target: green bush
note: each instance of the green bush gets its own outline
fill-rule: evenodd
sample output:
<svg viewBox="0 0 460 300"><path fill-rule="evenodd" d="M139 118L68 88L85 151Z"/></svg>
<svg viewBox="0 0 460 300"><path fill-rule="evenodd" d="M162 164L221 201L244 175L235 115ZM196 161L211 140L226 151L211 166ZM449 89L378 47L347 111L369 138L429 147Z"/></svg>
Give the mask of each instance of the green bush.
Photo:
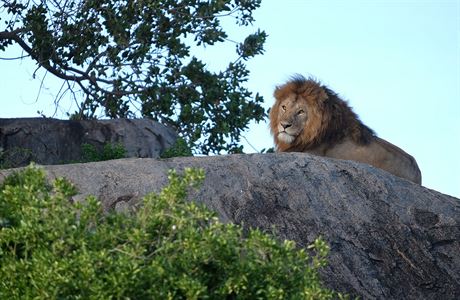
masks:
<svg viewBox="0 0 460 300"><path fill-rule="evenodd" d="M18 147L12 147L6 150L0 147L0 169L14 168L17 167L27 165L30 161L34 160L34 155L31 149Z"/></svg>
<svg viewBox="0 0 460 300"><path fill-rule="evenodd" d="M104 144L102 150L98 150L94 145L85 143L81 145L82 153L82 162L90 162L103 161L122 158L126 157L126 150L122 144L114 144L108 143Z"/></svg>
<svg viewBox="0 0 460 300"><path fill-rule="evenodd" d="M160 158L184 157L193 156L192 150L189 146L187 142L184 138L179 137L176 141L171 147L167 149L161 154Z"/></svg>
<svg viewBox="0 0 460 300"><path fill-rule="evenodd" d="M309 247L314 254L311 258L305 250L298 250L292 241L279 242L255 229L244 235L240 226L220 223L214 214L200 205L185 200L187 189L198 186L204 177L203 171L186 169L182 177L171 171L169 177L170 183L158 194L150 194L144 198L143 207L131 215L112 212L104 215L100 203L93 197L88 197L84 203L73 203L68 199L77 192L68 181L59 178L49 185L45 179L44 171L35 167L29 167L7 178L0 187L0 299L328 299L342 296L324 288L318 280L318 269L326 263L327 245L319 239Z"/></svg>

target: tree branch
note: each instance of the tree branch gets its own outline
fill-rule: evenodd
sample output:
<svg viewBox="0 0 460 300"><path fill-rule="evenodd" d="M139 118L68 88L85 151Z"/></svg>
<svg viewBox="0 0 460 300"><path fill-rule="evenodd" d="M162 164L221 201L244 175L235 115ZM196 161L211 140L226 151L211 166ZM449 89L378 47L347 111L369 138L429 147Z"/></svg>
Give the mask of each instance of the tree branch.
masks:
<svg viewBox="0 0 460 300"><path fill-rule="evenodd" d="M103 88L98 83L103 83L111 85L115 84L113 80L107 80L90 76L90 72L97 62L105 53L100 53L88 67L86 71L82 71L71 67L59 66L64 70L79 74L79 76L75 75L69 75L63 72L62 72L50 65L49 61L40 61L39 57L33 53L33 49L18 35L24 32L25 29L19 28L12 31L4 31L0 32L0 40L8 40L16 42L24 51L42 67L49 72L59 78L68 81L73 81L78 83L85 93L91 94L87 88L83 88L84 86L83 81L88 81L96 90L106 94L109 94L117 96L121 96L135 94L142 92L142 90L134 91L128 91L124 90L118 91L110 91Z"/></svg>
<svg viewBox="0 0 460 300"><path fill-rule="evenodd" d="M59 78L66 80L79 81L87 79L82 76L69 75L65 74L54 68L47 62L40 61L39 57L34 54L33 50L18 34L24 32L25 29L19 28L12 31L6 31L0 32L0 40L10 40L18 43L21 48L32 57L32 59L36 60L40 66L46 69L46 70Z"/></svg>

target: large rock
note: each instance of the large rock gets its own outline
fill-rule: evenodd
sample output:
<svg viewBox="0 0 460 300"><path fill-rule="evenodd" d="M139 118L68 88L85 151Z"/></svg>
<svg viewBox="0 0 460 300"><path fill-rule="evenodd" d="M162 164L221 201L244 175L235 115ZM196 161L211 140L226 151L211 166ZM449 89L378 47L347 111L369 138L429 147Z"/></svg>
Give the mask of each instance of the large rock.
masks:
<svg viewBox="0 0 460 300"><path fill-rule="evenodd" d="M140 159L128 159L95 163L45 167L50 177L65 176L77 185L83 195L90 194L96 195L103 201L106 208L125 209L137 203L141 196L151 191L159 191L167 181L166 174L168 169L181 170L186 167L203 167L207 175L203 187L193 197L217 212L224 222L233 222L274 232L281 239L292 239L301 247L311 243L318 235L324 237L331 247L330 264L322 271L322 277L329 287L368 299L460 299L460 200L423 187L366 165L353 162L321 158L299 153L283 153L279 154L264 154L182 158L166 160ZM0 181L9 172L0 171Z"/></svg>
<svg viewBox="0 0 460 300"><path fill-rule="evenodd" d="M163 151L174 143L176 139L176 133L171 129L150 119L123 119L101 120L62 120L47 118L19 118L15 119L0 119L0 163L9 167L24 166L32 161L42 164L59 164L82 161L82 144L90 144L101 152L104 144L121 144L126 151L126 157L143 157L158 158Z"/></svg>

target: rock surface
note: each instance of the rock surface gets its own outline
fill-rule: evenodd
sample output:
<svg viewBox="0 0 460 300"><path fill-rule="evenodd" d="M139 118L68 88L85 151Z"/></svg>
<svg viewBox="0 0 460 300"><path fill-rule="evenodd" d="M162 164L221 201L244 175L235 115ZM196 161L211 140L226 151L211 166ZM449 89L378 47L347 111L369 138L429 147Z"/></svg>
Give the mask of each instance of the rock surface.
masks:
<svg viewBox="0 0 460 300"><path fill-rule="evenodd" d="M329 287L359 296L363 299L460 299L460 200L420 186L364 164L347 161L328 159L300 153L282 153L179 158L165 160L143 159L126 159L95 163L54 166L45 167L50 177L64 176L74 182L82 193L79 197L89 194L97 195L103 202L106 209L112 208L123 210L136 204L141 196L151 191L159 191L167 182L167 169L181 170L186 167L203 167L207 175L203 187L192 196L217 212L222 221L233 222L274 232L281 239L292 239L300 246L306 246L319 236L325 238L331 247L328 266L322 271L322 277ZM0 174L1 181L12 170L2 170Z"/></svg>
<svg viewBox="0 0 460 300"><path fill-rule="evenodd" d="M79 121L69 120L62 120L46 118L19 118L17 119L0 119L0 162L11 167L24 166L34 161L40 164L58 164L82 161L82 144L90 144L101 150L105 144L109 143L113 145L120 144L125 148L127 157L143 157L158 158L163 151L174 143L176 139L176 133L163 125L148 119L84 120Z"/></svg>

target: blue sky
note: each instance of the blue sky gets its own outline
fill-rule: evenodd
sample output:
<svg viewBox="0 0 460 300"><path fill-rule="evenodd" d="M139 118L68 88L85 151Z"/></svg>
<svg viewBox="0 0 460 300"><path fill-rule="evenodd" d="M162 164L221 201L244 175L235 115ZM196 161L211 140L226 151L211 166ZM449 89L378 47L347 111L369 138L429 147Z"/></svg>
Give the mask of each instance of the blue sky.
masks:
<svg viewBox="0 0 460 300"><path fill-rule="evenodd" d="M460 198L460 124L460 0L345 1L265 0L255 14L256 21L253 28L244 29L228 26L229 37L234 40L240 40L258 28L265 30L269 36L265 45L266 53L247 62L251 73L248 85L252 91L262 93L267 108L273 104L272 92L277 85L282 84L294 73L316 77L348 101L366 125L375 130L379 136L400 147L415 157L422 172L422 185ZM48 74L37 101L37 94L42 81L31 79L36 67L29 61L0 61L0 118L13 117L36 117L38 109L49 116L54 114L54 96L61 85ZM211 69L222 69L234 54L234 46L223 45L204 49L196 49L196 55L203 58ZM253 124L245 136L256 149L272 147L273 143L266 123ZM12 47L0 57L13 57L20 55L20 49ZM71 103L62 103L55 116L60 117L71 107ZM36 77L43 78L44 72L38 72ZM255 152L248 145L246 152Z"/></svg>

